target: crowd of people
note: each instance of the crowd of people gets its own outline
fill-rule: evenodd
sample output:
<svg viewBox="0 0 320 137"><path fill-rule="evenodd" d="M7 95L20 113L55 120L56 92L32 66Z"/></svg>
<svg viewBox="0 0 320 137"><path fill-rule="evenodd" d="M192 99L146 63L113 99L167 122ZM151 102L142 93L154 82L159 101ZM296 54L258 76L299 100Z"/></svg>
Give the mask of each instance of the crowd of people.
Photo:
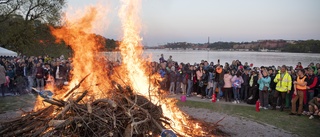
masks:
<svg viewBox="0 0 320 137"><path fill-rule="evenodd" d="M162 79L160 83L161 88L168 91L171 95L178 94L183 94L189 97L196 96L205 99L212 99L213 96L217 98L217 101L224 100L235 104L242 103L255 104L259 99L261 109L270 109L274 110L278 109L282 111L286 108L291 110L290 115L308 115L310 119L320 115L319 109L320 105L320 64L311 63L303 67L300 61L295 67L285 65L281 66L264 66L256 67L246 62L243 64L240 60L235 60L230 63L220 64L219 59L216 64L203 60L201 62L192 64L188 63L179 63L173 60L171 56L166 60L162 54L158 62L152 62L153 73L159 73ZM0 89L3 97L5 97L5 93L11 93L15 95L30 93L35 86L38 90L43 90L46 84L52 84L58 88L62 88L64 82L69 80L71 68L70 64L72 60L66 59L62 56L58 58L53 58L46 56L34 57L19 56L17 57L0 57Z"/></svg>
<svg viewBox="0 0 320 137"><path fill-rule="evenodd" d="M311 63L304 67L302 65L299 61L296 66L264 66L254 67L253 64L243 63L239 60L235 60L230 64L226 62L223 66L218 59L217 64L203 60L201 62L193 64L187 63L179 63L173 60L171 55L166 61L162 53L158 65L158 72L162 77L161 87L169 92L169 94L184 94L188 97L196 96L205 99L211 99L213 95L217 98L217 102L223 99L227 102L231 102L235 104L241 103L256 104L256 101L259 100L261 109L270 109L274 110L278 109L282 111L286 108L291 110L290 115L295 115L299 116L304 115L308 115L310 119L314 118L314 115L320 116L319 108L320 102L320 64Z"/></svg>
<svg viewBox="0 0 320 137"><path fill-rule="evenodd" d="M22 94L31 93L33 87L35 87L39 90L43 90L47 84L51 84L58 88L62 88L64 82L68 80L70 74L69 73L71 68L69 59L65 59L63 55L58 58L54 58L47 56L39 56L37 57L33 56L29 57L23 56L19 56L17 57L0 57L0 89L3 97L5 97L6 93L10 93L14 95L18 95Z"/></svg>

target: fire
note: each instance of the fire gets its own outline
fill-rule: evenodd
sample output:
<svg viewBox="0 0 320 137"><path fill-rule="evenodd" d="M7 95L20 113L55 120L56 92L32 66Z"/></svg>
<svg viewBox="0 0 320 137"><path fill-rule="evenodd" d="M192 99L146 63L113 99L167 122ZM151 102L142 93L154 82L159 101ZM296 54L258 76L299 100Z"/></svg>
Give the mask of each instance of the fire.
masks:
<svg viewBox="0 0 320 137"><path fill-rule="evenodd" d="M77 92L82 92L86 89L90 89L89 94L92 99L106 98L109 95L108 90L112 89L114 81L121 84L130 86L136 94L142 95L149 99L153 103L161 106L164 116L171 119L170 125L166 125L163 123L166 128L171 129L183 136L190 136L191 133L195 136L202 136L204 132L201 129L197 123L193 123L188 120L188 116L183 113L176 105L176 100L171 98L166 98L166 92L160 90L159 84L150 81L159 76L149 76L148 63L142 56L143 50L141 43L140 30L141 27L139 17L139 11L141 3L141 0L122 0L122 5L119 14L122 23L123 35L122 41L119 48L121 52L122 62L120 66L117 70L121 72L115 76L107 77L106 60L99 56L99 50L103 46L103 42L100 38L93 34L93 24L98 21L99 13L97 9L92 7L87 10L85 15L79 19L75 20L67 20L65 25L60 28L51 28L52 33L58 40L63 41L73 49L71 81L67 89L71 89L89 74L88 78L83 82ZM65 90L58 90L52 89L55 93L55 98L66 100L69 97L65 97ZM39 100L36 106L37 107L42 105Z"/></svg>
<svg viewBox="0 0 320 137"><path fill-rule="evenodd" d="M188 126L192 129L197 129L199 124L189 123L186 115L182 113L176 105L175 99L167 98L163 96L159 96L158 85L155 85L149 81L149 78L146 73L146 61L142 57L142 51L141 39L139 35L140 31L139 16L139 11L141 0L122 0L122 6L119 15L121 19L122 23L123 33L123 37L122 42L120 46L121 53L123 60L123 67L125 67L127 71L127 74L130 84L137 93L145 96L151 100L155 104L159 103L162 108L164 116L168 117L173 121L170 125L175 131L179 132L179 134L188 136L184 133L185 128L184 127ZM200 131L199 136L203 133ZM166 127L169 128L169 126Z"/></svg>
<svg viewBox="0 0 320 137"><path fill-rule="evenodd" d="M73 53L72 64L73 69L71 73L72 78L69 89L73 88L77 84L87 75L90 74L89 76L83 84L80 85L83 87L90 88L92 92L89 93L96 95L93 97L101 98L106 96L101 90L101 85L105 86L102 88L106 91L109 82L104 78L107 76L106 63L100 60L101 57L97 56L99 49L103 47L104 41L100 38L93 34L92 33L93 26L94 22L98 20L98 13L96 8L90 7L92 8L87 9L87 14L81 18L77 20L73 21L67 21L65 27L60 28L56 29L52 28L51 30L53 35L59 40L62 40L73 49ZM61 93L57 95L62 95ZM100 85L99 87L96 85Z"/></svg>

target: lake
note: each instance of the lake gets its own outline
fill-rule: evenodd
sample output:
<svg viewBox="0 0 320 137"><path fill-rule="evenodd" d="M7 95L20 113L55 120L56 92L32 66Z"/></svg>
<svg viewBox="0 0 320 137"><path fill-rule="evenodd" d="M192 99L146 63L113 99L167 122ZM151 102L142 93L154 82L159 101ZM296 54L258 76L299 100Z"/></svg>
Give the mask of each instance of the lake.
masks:
<svg viewBox="0 0 320 137"><path fill-rule="evenodd" d="M199 51L195 50L189 51L181 50L153 50L149 49L144 51L144 57L150 56L152 61L159 61L160 55L163 54L166 61L171 54L174 61L194 64L195 62L199 63L202 60L206 60L209 62L213 62L216 64L218 59L220 59L220 63L224 66L225 62L231 63L234 60L240 60L244 65L244 62L253 63L255 67L266 66L283 66L281 65L295 66L298 62L302 62L302 65L305 67L312 62L316 63L320 63L320 54L308 53L295 53L273 52L250 52L228 51ZM109 53L110 60L115 60L116 58L120 59L120 55L116 54L110 56Z"/></svg>

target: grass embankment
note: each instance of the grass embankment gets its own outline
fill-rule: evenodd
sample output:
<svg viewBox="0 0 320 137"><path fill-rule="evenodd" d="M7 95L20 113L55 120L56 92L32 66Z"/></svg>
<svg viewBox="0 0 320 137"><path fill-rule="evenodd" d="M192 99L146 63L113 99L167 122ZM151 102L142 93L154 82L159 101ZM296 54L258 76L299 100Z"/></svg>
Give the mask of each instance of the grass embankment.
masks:
<svg viewBox="0 0 320 137"><path fill-rule="evenodd" d="M20 109L20 108L33 107L35 100L35 96L32 94L24 94L26 95L16 96L12 96L0 97L0 114L4 113L8 111L16 111Z"/></svg>
<svg viewBox="0 0 320 137"><path fill-rule="evenodd" d="M289 116L289 111L283 111L283 112L272 110L262 110L259 112L255 112L255 107L249 106L244 106L229 104L216 103L204 102L191 101L187 101L185 102L178 102L179 107L180 106L184 106L196 108L202 108L211 110L215 112L223 113L228 114L234 116L238 116L250 119L262 124L266 123L285 130L300 135L298 136L312 137L316 137L320 135L320 122L319 118L311 120L309 120L307 116Z"/></svg>

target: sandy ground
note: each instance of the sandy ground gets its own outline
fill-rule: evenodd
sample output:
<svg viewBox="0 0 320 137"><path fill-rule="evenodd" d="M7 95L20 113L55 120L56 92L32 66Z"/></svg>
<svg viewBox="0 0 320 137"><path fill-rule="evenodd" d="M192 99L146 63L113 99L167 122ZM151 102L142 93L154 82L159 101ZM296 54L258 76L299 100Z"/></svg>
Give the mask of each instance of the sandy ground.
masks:
<svg viewBox="0 0 320 137"><path fill-rule="evenodd" d="M226 114L218 113L205 109L197 108L181 107L181 110L193 117L199 119L203 120L207 122L215 123L220 120L223 119L219 124L222 131L229 133L231 136L238 137L295 137L299 136L278 128L271 125L263 124L255 122L245 118L231 116Z"/></svg>

